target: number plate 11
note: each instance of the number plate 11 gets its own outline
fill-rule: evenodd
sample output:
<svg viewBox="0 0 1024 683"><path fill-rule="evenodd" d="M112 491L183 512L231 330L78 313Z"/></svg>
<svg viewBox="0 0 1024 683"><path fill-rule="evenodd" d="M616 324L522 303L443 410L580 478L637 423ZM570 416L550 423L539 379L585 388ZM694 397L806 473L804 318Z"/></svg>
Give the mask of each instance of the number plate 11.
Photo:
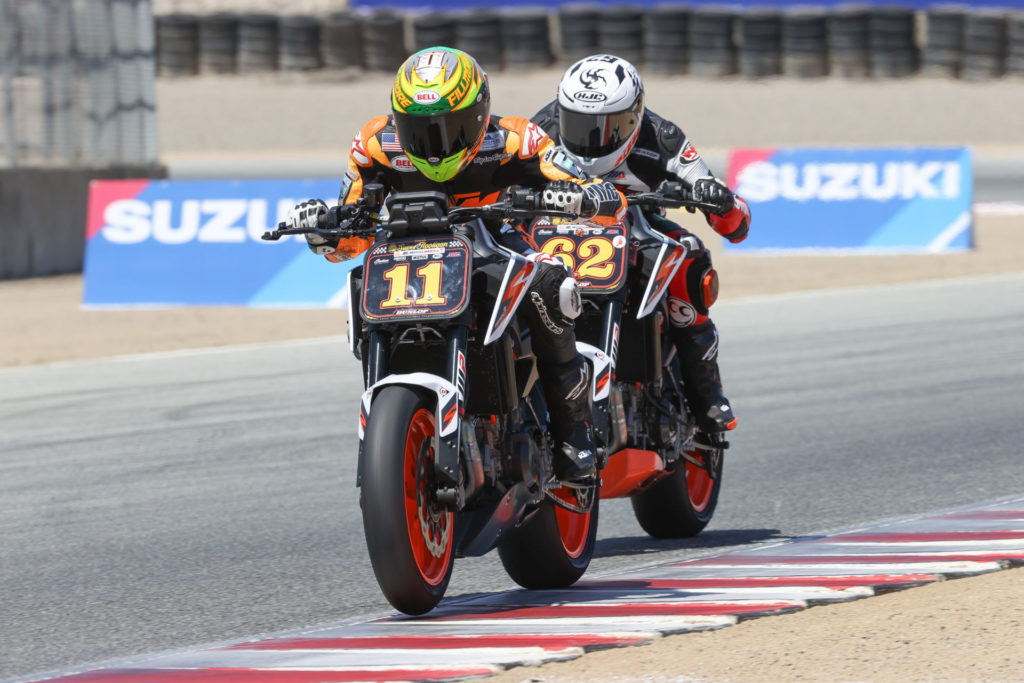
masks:
<svg viewBox="0 0 1024 683"><path fill-rule="evenodd" d="M400 239L375 245L366 256L361 310L365 319L375 321L401 318L411 320L454 317L463 311L468 303L468 288L470 264L470 244L459 237L446 236L432 239L418 238Z"/></svg>

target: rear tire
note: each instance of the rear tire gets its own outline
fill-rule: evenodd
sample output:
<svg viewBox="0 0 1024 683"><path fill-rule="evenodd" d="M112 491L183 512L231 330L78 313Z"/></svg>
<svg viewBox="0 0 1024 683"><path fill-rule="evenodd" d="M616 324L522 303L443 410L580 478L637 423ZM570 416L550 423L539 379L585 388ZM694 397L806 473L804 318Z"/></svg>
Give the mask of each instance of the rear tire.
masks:
<svg viewBox="0 0 1024 683"><path fill-rule="evenodd" d="M433 437L435 432L433 405L410 387L394 385L382 388L373 403L365 433L361 503L365 536L372 566L378 582L389 603L401 612L413 615L422 614L434 608L444 595L452 573L454 537L454 514L438 505L435 494Z"/></svg>
<svg viewBox="0 0 1024 683"><path fill-rule="evenodd" d="M712 470L716 475L712 478L704 467L699 467L681 459L673 473L647 489L631 497L631 503L637 520L646 533L655 538L686 538L698 535L711 520L716 507L722 481L723 451L719 449L714 451L694 450L688 454L707 463L707 457L712 459Z"/></svg>
<svg viewBox="0 0 1024 683"><path fill-rule="evenodd" d="M523 526L514 531L497 549L507 574L519 585L528 589L545 589L562 588L572 585L586 572L593 554L597 534L599 507L598 489L594 487L588 494L594 498L592 507L588 513L576 513L545 500ZM554 493L576 503L576 499L570 490L564 487Z"/></svg>

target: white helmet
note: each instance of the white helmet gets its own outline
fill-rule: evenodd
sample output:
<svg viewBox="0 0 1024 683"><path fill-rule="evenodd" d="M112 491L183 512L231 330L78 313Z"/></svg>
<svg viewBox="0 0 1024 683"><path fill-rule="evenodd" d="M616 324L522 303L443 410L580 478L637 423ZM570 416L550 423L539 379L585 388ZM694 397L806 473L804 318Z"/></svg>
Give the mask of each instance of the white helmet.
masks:
<svg viewBox="0 0 1024 683"><path fill-rule="evenodd" d="M631 152L638 136L644 111L644 93L642 81L634 66L627 61L612 55L603 54L586 57L573 65L564 73L558 89L559 143L590 176L601 176L614 170Z"/></svg>

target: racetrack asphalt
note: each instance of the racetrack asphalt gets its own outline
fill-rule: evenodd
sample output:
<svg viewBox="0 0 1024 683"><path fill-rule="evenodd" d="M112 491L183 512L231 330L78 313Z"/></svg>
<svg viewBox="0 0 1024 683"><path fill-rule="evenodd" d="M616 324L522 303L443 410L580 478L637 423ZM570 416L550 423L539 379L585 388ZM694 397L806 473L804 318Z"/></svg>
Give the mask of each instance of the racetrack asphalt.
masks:
<svg viewBox="0 0 1024 683"><path fill-rule="evenodd" d="M0 371L0 461L5 475L0 480L0 581L5 587L0 676L17 676L122 656L387 613L364 554L352 454L359 372L340 339L324 340L12 368ZM715 316L722 333L722 370L742 424L728 456L720 507L707 531L693 541L657 542L643 535L623 500L604 506L597 555L587 578L654 562L683 559L767 540L789 538L884 519L1024 493L1024 474L1019 466L1024 370L1024 277L1017 275L745 299L719 304ZM511 589L494 555L458 561L449 596Z"/></svg>

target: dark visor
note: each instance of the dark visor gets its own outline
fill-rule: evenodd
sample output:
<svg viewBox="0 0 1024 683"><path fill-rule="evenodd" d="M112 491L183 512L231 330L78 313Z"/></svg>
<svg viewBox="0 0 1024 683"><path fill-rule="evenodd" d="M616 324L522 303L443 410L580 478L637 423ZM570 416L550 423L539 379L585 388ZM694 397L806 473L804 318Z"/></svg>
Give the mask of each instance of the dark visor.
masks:
<svg viewBox="0 0 1024 683"><path fill-rule="evenodd" d="M401 146L405 152L425 160L436 158L440 160L453 156L474 145L479 138L481 131L488 124L485 103L476 103L464 109L435 115L417 115L394 112L394 118Z"/></svg>
<svg viewBox="0 0 1024 683"><path fill-rule="evenodd" d="M559 117L559 128L560 142L570 152L578 157L593 158L605 156L613 152L625 143L639 125L643 102L641 97L631 108L624 111L607 114L582 113L560 108Z"/></svg>

